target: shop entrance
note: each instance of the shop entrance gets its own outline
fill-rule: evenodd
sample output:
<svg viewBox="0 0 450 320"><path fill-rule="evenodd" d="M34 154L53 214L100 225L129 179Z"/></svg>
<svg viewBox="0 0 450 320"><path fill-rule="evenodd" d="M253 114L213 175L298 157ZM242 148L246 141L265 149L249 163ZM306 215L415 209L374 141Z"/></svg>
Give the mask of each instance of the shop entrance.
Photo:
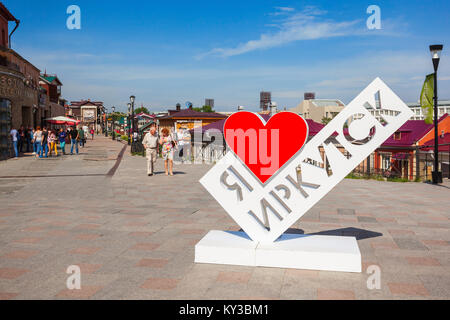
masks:
<svg viewBox="0 0 450 320"><path fill-rule="evenodd" d="M21 125L25 127L26 128L30 127L32 125L31 112L31 107L23 106L22 109L22 121Z"/></svg>

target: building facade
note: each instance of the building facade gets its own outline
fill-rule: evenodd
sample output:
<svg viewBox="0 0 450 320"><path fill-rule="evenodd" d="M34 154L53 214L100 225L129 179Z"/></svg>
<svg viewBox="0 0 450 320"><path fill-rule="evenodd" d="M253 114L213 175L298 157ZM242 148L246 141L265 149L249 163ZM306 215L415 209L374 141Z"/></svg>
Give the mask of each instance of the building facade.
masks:
<svg viewBox="0 0 450 320"><path fill-rule="evenodd" d="M414 114L411 120L425 120L425 114L419 103L408 103L407 105L410 107ZM438 102L438 116L441 117L445 114L450 114L450 100L442 100Z"/></svg>
<svg viewBox="0 0 450 320"><path fill-rule="evenodd" d="M318 123L322 123L324 119L332 119L340 112L345 108L345 104L341 101L337 99L306 99L296 107L289 110L302 116L306 119L312 120Z"/></svg>
<svg viewBox="0 0 450 320"><path fill-rule="evenodd" d="M82 124L94 129L98 132L102 131L104 127L105 123L105 109L102 101L91 101L89 98L88 100L72 101L66 110L66 115L82 122Z"/></svg>
<svg viewBox="0 0 450 320"><path fill-rule="evenodd" d="M271 92L264 92L264 91L260 93L260 110L263 111L268 111L270 107L272 100Z"/></svg>
<svg viewBox="0 0 450 320"><path fill-rule="evenodd" d="M45 106L44 109L45 111L41 121L43 125L47 125L45 119L52 118L65 115L65 104L66 100L61 98L61 91L62 83L56 75L50 75L46 74L41 74L39 83L40 87L40 91L39 103Z"/></svg>
<svg viewBox="0 0 450 320"><path fill-rule="evenodd" d="M213 110L214 108L215 100L213 99L205 99L205 106L208 106L212 108Z"/></svg>
<svg viewBox="0 0 450 320"><path fill-rule="evenodd" d="M44 110L40 107L39 100L39 78L40 70L13 50L9 48L8 36L9 32L8 26L8 22L15 21L18 26L18 21L1 2L0 4L0 28L2 32L0 42L0 160L6 159L12 156L11 140L9 135L11 128L27 127L40 125L41 117Z"/></svg>
<svg viewBox="0 0 450 320"><path fill-rule="evenodd" d="M179 131L181 128L189 130L207 125L226 118L228 117L225 115L213 112L201 112L195 111L191 109L184 109L177 111L169 110L169 115L162 117L158 118L160 130L166 128L173 132L174 130Z"/></svg>

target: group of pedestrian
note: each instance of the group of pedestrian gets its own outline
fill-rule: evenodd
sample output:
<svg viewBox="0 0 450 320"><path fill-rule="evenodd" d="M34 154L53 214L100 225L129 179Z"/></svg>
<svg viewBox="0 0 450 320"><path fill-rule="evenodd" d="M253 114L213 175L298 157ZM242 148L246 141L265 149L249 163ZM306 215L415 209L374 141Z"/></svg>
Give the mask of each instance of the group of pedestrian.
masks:
<svg viewBox="0 0 450 320"><path fill-rule="evenodd" d="M70 143L71 145L70 154L73 155L75 150L76 154L79 154L79 147L85 147L87 135L90 133L93 141L95 131L92 128L89 133L87 127L70 127L66 129L54 129L43 127L30 128L25 129L22 125L18 131L14 128L10 131L15 157L18 158L19 154L23 152L24 145L26 142L26 152L30 154L30 152L38 158L46 158L54 156L52 155L58 156L58 144L63 155L66 155L66 145Z"/></svg>
<svg viewBox="0 0 450 320"><path fill-rule="evenodd" d="M148 176L153 176L158 153L161 146L161 154L164 161L165 167L165 174L168 176L173 176L173 169L174 151L177 146L177 141L171 134L169 129L165 128L161 130L161 136L158 135L157 131L156 124L153 124L150 128L150 130L145 136L142 142L143 145L146 150L147 160L147 172Z"/></svg>

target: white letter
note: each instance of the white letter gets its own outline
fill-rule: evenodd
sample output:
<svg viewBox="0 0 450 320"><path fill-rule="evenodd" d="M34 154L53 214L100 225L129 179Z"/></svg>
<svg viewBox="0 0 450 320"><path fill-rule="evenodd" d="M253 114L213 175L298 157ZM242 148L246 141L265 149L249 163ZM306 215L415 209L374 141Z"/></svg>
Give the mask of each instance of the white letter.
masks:
<svg viewBox="0 0 450 320"><path fill-rule="evenodd" d="M381 11L379 6L375 5L370 5L367 10L367 14L373 14L368 18L367 23L367 28L370 30L378 29L377 30L381 29Z"/></svg>
<svg viewBox="0 0 450 320"><path fill-rule="evenodd" d="M76 29L80 30L81 28L81 10L79 6L75 5L70 5L67 9L67 14L71 14L67 19L66 25L69 30L73 30Z"/></svg>
<svg viewBox="0 0 450 320"><path fill-rule="evenodd" d="M381 288L381 270L379 266L374 265L370 266L369 266L367 270L367 274L371 274L370 275L367 281L367 288L370 290L375 290L373 289L380 290Z"/></svg>
<svg viewBox="0 0 450 320"><path fill-rule="evenodd" d="M81 270L79 266L76 266L72 265L74 266L69 266L66 272L67 274L71 274L71 275L67 280L66 284L68 289L71 290L81 290Z"/></svg>

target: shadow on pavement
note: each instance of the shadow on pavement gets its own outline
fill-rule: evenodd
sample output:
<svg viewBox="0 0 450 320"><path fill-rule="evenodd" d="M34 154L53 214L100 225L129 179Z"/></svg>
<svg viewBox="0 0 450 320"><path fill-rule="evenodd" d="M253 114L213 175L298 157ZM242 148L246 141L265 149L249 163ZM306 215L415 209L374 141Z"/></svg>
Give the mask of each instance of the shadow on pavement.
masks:
<svg viewBox="0 0 450 320"><path fill-rule="evenodd" d="M383 234L378 232L373 232L373 231L356 228L351 227L349 228L345 228L325 231L309 234L307 235L320 235L337 236L341 236L354 237L358 240L361 240L383 236ZM291 228L286 231L286 233L291 234L304 234L304 230Z"/></svg>
<svg viewBox="0 0 450 320"><path fill-rule="evenodd" d="M351 228L346 228L333 230L325 231L312 234L310 235L322 235L339 236L343 236L354 237L358 240L361 240L383 236L383 234L378 232L373 232L373 231L356 228L350 227Z"/></svg>

